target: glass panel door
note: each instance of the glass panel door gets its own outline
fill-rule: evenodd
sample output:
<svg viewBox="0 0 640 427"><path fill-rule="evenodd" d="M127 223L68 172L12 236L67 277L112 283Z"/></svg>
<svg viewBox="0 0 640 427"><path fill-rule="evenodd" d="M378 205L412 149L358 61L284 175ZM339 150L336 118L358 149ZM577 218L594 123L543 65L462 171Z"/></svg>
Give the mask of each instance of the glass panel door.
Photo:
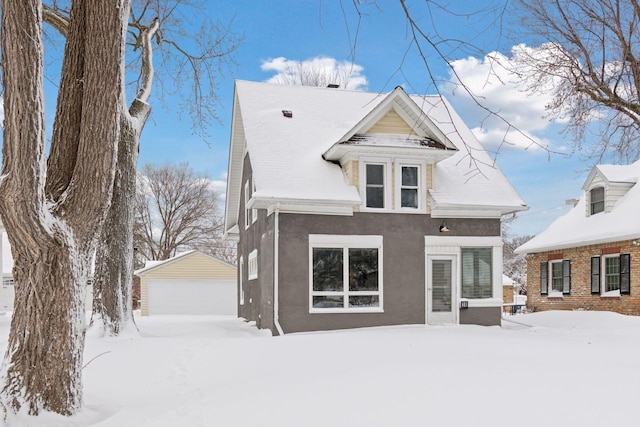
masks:
<svg viewBox="0 0 640 427"><path fill-rule="evenodd" d="M433 324L456 323L457 314L456 291L455 281L456 273L456 258L453 256L429 256L427 259L427 324Z"/></svg>
<svg viewBox="0 0 640 427"><path fill-rule="evenodd" d="M432 312L451 312L452 308L451 294L452 274L452 260L432 260Z"/></svg>

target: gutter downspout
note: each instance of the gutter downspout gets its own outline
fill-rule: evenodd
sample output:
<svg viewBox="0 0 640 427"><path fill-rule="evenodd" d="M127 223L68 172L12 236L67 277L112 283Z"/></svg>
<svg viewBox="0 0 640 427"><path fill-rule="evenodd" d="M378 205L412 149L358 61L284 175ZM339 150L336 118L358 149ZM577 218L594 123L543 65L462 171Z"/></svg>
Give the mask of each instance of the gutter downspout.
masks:
<svg viewBox="0 0 640 427"><path fill-rule="evenodd" d="M284 332L279 322L279 217L280 203L276 204L274 223L274 305L273 303L274 311L274 324L280 336L284 335Z"/></svg>

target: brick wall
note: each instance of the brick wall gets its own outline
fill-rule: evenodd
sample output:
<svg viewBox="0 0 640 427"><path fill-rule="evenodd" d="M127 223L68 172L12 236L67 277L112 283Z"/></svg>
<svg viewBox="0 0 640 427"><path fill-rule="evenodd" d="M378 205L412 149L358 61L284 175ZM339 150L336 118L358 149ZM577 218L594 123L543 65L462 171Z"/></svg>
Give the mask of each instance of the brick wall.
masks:
<svg viewBox="0 0 640 427"><path fill-rule="evenodd" d="M614 311L623 314L640 315L640 245L635 244L631 240L619 242L579 247L527 255L527 278L528 296L527 305L529 309L534 311L555 310L574 310L578 309ZM630 288L630 294L613 297L607 297L591 293L591 257L618 253L631 253ZM562 259L571 259L571 294L555 297L540 294L540 262Z"/></svg>

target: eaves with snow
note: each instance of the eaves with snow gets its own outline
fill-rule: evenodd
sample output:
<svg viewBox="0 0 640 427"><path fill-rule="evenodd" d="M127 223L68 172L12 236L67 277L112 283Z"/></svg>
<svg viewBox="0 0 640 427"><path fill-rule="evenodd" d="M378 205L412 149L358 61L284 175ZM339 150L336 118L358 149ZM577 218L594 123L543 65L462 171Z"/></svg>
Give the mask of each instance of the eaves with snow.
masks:
<svg viewBox="0 0 640 427"><path fill-rule="evenodd" d="M566 214L555 221L544 231L515 250L516 253L536 253L598 244L636 239L640 238L640 187L637 183L640 178L640 160L630 165L597 165L592 169L583 186L583 193L577 204ZM591 214L591 191L597 187L604 188L604 211Z"/></svg>
<svg viewBox="0 0 640 427"><path fill-rule="evenodd" d="M327 88L279 85L236 80L233 112L225 220L225 232L232 233L237 223L245 154L249 155L254 186L249 208L272 209L276 206L295 206L299 212L305 209L350 215L362 202L358 189L349 183L340 165L351 159L367 156L420 159L434 165L433 176L434 187L428 191L428 202L432 216L462 216L472 208L474 217L494 217L527 209L526 205L449 103L439 96L408 95L400 86L388 93L373 93ZM390 112L397 114L411 129L411 135L375 133L375 124Z"/></svg>

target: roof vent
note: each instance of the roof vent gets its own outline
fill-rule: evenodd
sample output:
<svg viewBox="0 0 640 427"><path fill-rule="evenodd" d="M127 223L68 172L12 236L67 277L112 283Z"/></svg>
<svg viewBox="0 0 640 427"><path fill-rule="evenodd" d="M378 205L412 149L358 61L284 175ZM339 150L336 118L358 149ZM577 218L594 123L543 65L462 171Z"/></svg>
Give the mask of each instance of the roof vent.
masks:
<svg viewBox="0 0 640 427"><path fill-rule="evenodd" d="M284 117L288 118L292 118L293 114L291 110L282 110L282 113Z"/></svg>
<svg viewBox="0 0 640 427"><path fill-rule="evenodd" d="M330 88L339 88L340 86L339 84L331 83L330 85L329 83L327 87Z"/></svg>

